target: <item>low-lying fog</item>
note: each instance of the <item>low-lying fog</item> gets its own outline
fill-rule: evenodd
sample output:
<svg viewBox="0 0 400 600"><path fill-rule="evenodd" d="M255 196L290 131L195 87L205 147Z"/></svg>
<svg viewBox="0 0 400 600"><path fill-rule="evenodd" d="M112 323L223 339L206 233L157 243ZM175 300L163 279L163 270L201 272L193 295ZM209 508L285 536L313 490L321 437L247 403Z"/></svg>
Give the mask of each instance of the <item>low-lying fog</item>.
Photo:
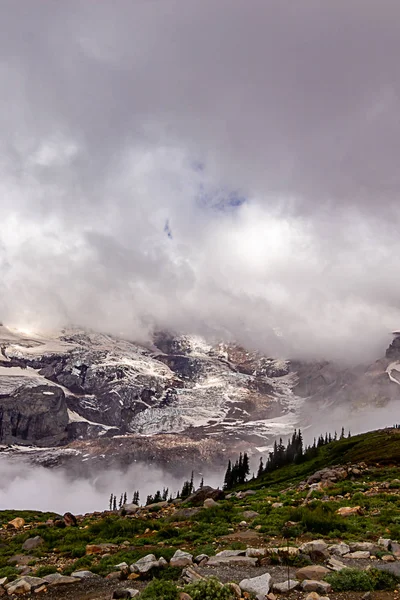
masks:
<svg viewBox="0 0 400 600"><path fill-rule="evenodd" d="M140 503L145 504L147 496L166 486L174 496L182 487L184 480L190 478L192 472L182 469L182 477L175 477L170 473L152 465L135 463L127 471L106 470L85 478L76 478L63 469L50 469L40 466L35 466L21 459L2 457L0 461L0 509L31 509L61 513L69 511L78 514L99 510L107 510L111 493L116 494L118 503L121 493L126 492L130 503L134 490L140 490ZM222 474L204 472L204 483L217 487L222 484ZM194 483L198 487L203 474L194 472Z"/></svg>

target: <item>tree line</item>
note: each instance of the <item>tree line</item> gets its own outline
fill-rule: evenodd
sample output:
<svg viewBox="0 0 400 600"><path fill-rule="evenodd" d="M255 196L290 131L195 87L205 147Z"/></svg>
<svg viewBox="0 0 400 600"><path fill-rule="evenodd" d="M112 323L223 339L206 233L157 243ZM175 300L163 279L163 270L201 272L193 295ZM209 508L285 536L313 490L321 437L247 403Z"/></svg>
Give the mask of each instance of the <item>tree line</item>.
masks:
<svg viewBox="0 0 400 600"><path fill-rule="evenodd" d="M325 445L346 437L344 427L342 427L339 437L336 431L333 435L330 433L321 434L318 438L314 438L313 443L308 446L304 446L301 430L295 430L292 436L288 440L286 445L283 443L282 438L274 442L273 450L269 454L265 464L261 456L257 474L257 478L261 477L265 474L269 473L284 466L301 463L317 456L320 448ZM234 463L229 460L224 479L224 489L229 490L238 485L245 483L250 472L248 456L245 453L240 455L238 460ZM349 430L347 437L350 438L351 434Z"/></svg>

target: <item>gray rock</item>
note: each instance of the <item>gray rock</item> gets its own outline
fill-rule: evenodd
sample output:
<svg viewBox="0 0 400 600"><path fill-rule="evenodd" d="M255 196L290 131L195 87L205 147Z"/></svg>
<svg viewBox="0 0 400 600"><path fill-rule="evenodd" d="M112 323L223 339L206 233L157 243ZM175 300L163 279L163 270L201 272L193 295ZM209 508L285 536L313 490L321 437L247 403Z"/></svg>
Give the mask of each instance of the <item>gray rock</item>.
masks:
<svg viewBox="0 0 400 600"><path fill-rule="evenodd" d="M143 557L133 564L130 567L131 572L142 574L146 574L152 569L160 567L159 562L153 554L150 554Z"/></svg>
<svg viewBox="0 0 400 600"><path fill-rule="evenodd" d="M213 508L219 505L213 498L207 498L204 500L203 507L207 509L212 508Z"/></svg>
<svg viewBox="0 0 400 600"><path fill-rule="evenodd" d="M259 516L259 513L255 511L249 510L245 511L244 510L243 515L244 519L249 521L255 519Z"/></svg>
<svg viewBox="0 0 400 600"><path fill-rule="evenodd" d="M54 573L44 576L43 579L51 586L66 585L80 583L81 579L79 578L64 576L59 573Z"/></svg>
<svg viewBox="0 0 400 600"><path fill-rule="evenodd" d="M194 562L197 564L201 563L202 561L210 559L208 555L203 553L203 554L198 555L194 558Z"/></svg>
<svg viewBox="0 0 400 600"><path fill-rule="evenodd" d="M185 503L189 503L194 506L202 506L207 498L211 498L214 500L221 500L225 498L225 493L221 490L213 488L209 486L204 486L196 491L188 497L185 501Z"/></svg>
<svg viewBox="0 0 400 600"><path fill-rule="evenodd" d="M342 542L341 543L335 544L328 547L328 550L331 555L343 556L349 553L350 551L350 546Z"/></svg>
<svg viewBox="0 0 400 600"><path fill-rule="evenodd" d="M353 543L348 544L350 548L350 552L367 551L373 554L375 551L379 551L380 549L381 548L377 548L376 544L369 542L357 542Z"/></svg>
<svg viewBox="0 0 400 600"><path fill-rule="evenodd" d="M121 571L127 570L129 569L129 565L125 562L123 562L116 565L115 564L115 568Z"/></svg>
<svg viewBox="0 0 400 600"><path fill-rule="evenodd" d="M381 546L387 550L390 550L391 548L391 539L385 538L379 538L378 543L379 546Z"/></svg>
<svg viewBox="0 0 400 600"><path fill-rule="evenodd" d="M228 565L237 566L245 566L243 567L252 566L256 566L258 561L254 558L238 555L240 556L227 556L223 557L219 556L213 556L209 558L207 565L210 566Z"/></svg>
<svg viewBox="0 0 400 600"><path fill-rule="evenodd" d="M219 557L226 557L243 556L246 554L246 550L231 550L227 549L219 552L214 556Z"/></svg>
<svg viewBox="0 0 400 600"><path fill-rule="evenodd" d="M356 552L352 552L346 555L346 558L357 559L366 559L370 558L370 552L368 551L354 551Z"/></svg>
<svg viewBox="0 0 400 600"><path fill-rule="evenodd" d="M292 590L298 589L300 585L299 581L290 579L280 583L274 583L273 586L273 592L280 593L284 593L288 592Z"/></svg>
<svg viewBox="0 0 400 600"><path fill-rule="evenodd" d="M185 567L193 564L193 555L187 552L179 550L177 550L173 556L170 561L170 566L175 567Z"/></svg>
<svg viewBox="0 0 400 600"><path fill-rule="evenodd" d="M327 568L333 571L338 572L347 567L346 566L346 565L334 557L331 557L326 564Z"/></svg>
<svg viewBox="0 0 400 600"><path fill-rule="evenodd" d="M37 548L43 544L44 542L43 538L39 536L35 536L35 537L27 539L22 546L23 550L29 551Z"/></svg>
<svg viewBox="0 0 400 600"><path fill-rule="evenodd" d="M125 503L127 504L123 504L120 510L121 513L122 511L129 515L134 514L139 510L139 506L135 504L129 503Z"/></svg>
<svg viewBox="0 0 400 600"><path fill-rule="evenodd" d="M267 553L267 549L265 548L247 548L246 551L246 556L254 558L259 558L264 557Z"/></svg>
<svg viewBox="0 0 400 600"><path fill-rule="evenodd" d="M239 585L242 591L257 595L260 594L265 596L269 593L271 585L271 575L268 573L266 573L257 577L245 579L240 582Z"/></svg>
<svg viewBox="0 0 400 600"><path fill-rule="evenodd" d="M82 570L80 571L76 571L72 573L72 577L78 578L81 579L101 579L101 576L88 570Z"/></svg>

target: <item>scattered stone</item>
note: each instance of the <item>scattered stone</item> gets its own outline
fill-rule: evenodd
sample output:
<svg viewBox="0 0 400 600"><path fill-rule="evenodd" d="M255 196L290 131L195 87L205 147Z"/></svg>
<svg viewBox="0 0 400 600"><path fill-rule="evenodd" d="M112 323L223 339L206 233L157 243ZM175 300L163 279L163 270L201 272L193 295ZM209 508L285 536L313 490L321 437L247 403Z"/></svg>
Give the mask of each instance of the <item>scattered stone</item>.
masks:
<svg viewBox="0 0 400 600"><path fill-rule="evenodd" d="M86 555L103 554L118 550L118 546L116 544L108 543L102 543L100 544L90 544L86 546Z"/></svg>
<svg viewBox="0 0 400 600"><path fill-rule="evenodd" d="M382 561L387 562L395 562L396 560L396 559L393 555L387 554L389 555L383 555L381 559Z"/></svg>
<svg viewBox="0 0 400 600"><path fill-rule="evenodd" d="M180 592L178 596L178 600L192 600L191 596L185 592Z"/></svg>
<svg viewBox="0 0 400 600"><path fill-rule="evenodd" d="M350 546L342 542L340 542L340 543L332 545L328 547L328 551L332 554L340 556L344 556L350 552Z"/></svg>
<svg viewBox="0 0 400 600"><path fill-rule="evenodd" d="M376 544L369 542L354 542L356 543L351 543L349 544L350 550L350 552L363 551L368 551L371 553L375 553L375 552L380 550L380 549L376 547Z"/></svg>
<svg viewBox="0 0 400 600"><path fill-rule="evenodd" d="M259 513L255 511L249 510L243 512L243 516L245 520L249 521L254 519L258 517L259 515Z"/></svg>
<svg viewBox="0 0 400 600"><path fill-rule="evenodd" d="M130 588L121 588L114 591L113 594L112 598L115 599L126 599L133 598L139 595L139 590Z"/></svg>
<svg viewBox="0 0 400 600"><path fill-rule="evenodd" d="M266 599L269 600L277 600L277 596L273 593L269 593L268 595L267 593Z"/></svg>
<svg viewBox="0 0 400 600"><path fill-rule="evenodd" d="M173 556L170 561L170 566L175 567L184 567L193 564L193 555L187 552L181 551L182 550L177 550Z"/></svg>
<svg viewBox="0 0 400 600"><path fill-rule="evenodd" d="M77 526L77 520L75 516L70 512L66 512L63 517L64 522L67 527L73 526Z"/></svg>
<svg viewBox="0 0 400 600"><path fill-rule="evenodd" d="M315 561L315 562L329 558L328 545L322 540L315 540L302 544L299 548L301 552L310 556L311 560Z"/></svg>
<svg viewBox="0 0 400 600"><path fill-rule="evenodd" d="M203 554L198 555L194 558L194 562L197 564L203 563L204 565L203 561L207 561L209 558L209 556L208 555L203 553Z"/></svg>
<svg viewBox="0 0 400 600"><path fill-rule="evenodd" d="M346 566L346 565L337 559L333 557L331 557L326 564L327 564L328 569L338 572L347 567Z"/></svg>
<svg viewBox="0 0 400 600"><path fill-rule="evenodd" d="M200 580L204 579L204 577L197 572L194 567L186 567L182 572L182 579L187 583L193 583Z"/></svg>
<svg viewBox="0 0 400 600"><path fill-rule="evenodd" d="M72 573L72 577L82 579L99 579L102 577L101 576L92 572L88 570L84 570L80 571L76 571Z"/></svg>
<svg viewBox="0 0 400 600"><path fill-rule="evenodd" d="M15 555L11 557L7 560L7 564L12 565L26 565L30 562L36 559L34 558L36 557L29 555L22 554L18 555Z"/></svg>
<svg viewBox="0 0 400 600"><path fill-rule="evenodd" d="M387 550L390 550L391 548L391 539L385 538L379 538L378 541L378 545L381 546Z"/></svg>
<svg viewBox="0 0 400 600"><path fill-rule="evenodd" d="M218 489L215 489L209 486L204 486L190 495L184 502L190 504L194 506L202 506L207 498L211 498L214 500L222 500L226 497L223 491Z"/></svg>
<svg viewBox="0 0 400 600"><path fill-rule="evenodd" d="M248 523L247 522L243 520L243 522L242 520L239 524L240 527L247 527Z"/></svg>
<svg viewBox="0 0 400 600"><path fill-rule="evenodd" d="M257 577L245 579L240 582L239 585L242 591L257 595L260 594L265 596L269 593L271 584L271 575L268 573L266 573Z"/></svg>
<svg viewBox="0 0 400 600"><path fill-rule="evenodd" d="M47 592L47 586L43 584L44 585L40 586L34 590L35 595L36 594L45 593Z"/></svg>
<svg viewBox="0 0 400 600"><path fill-rule="evenodd" d="M311 566L306 566L297 570L296 573L296 578L301 581L306 580L315 580L319 581L323 580L326 575L329 574L330 570L324 566L318 565L309 565Z"/></svg>
<svg viewBox="0 0 400 600"><path fill-rule="evenodd" d="M353 507L341 507L335 512L341 516L346 517L354 515L363 515L363 512L360 506L357 506Z"/></svg>
<svg viewBox="0 0 400 600"><path fill-rule="evenodd" d="M266 555L267 551L267 549L265 548L247 548L246 552L246 556L254 558L264 557Z"/></svg>
<svg viewBox="0 0 400 600"><path fill-rule="evenodd" d="M168 507L168 501L160 501L162 502L153 503L145 506L143 510L152 511L156 510L155 511Z"/></svg>
<svg viewBox="0 0 400 600"><path fill-rule="evenodd" d="M53 573L43 577L44 580L51 586L65 585L72 584L80 583L82 579L76 577L68 576L61 575L60 573Z"/></svg>
<svg viewBox="0 0 400 600"><path fill-rule="evenodd" d="M115 564L115 568L121 571L127 570L129 569L129 565L125 562L123 562L116 565Z"/></svg>
<svg viewBox="0 0 400 600"><path fill-rule="evenodd" d="M329 583L323 581L311 580L304 580L301 585L303 592L315 592L324 594L331 592L331 587Z"/></svg>
<svg viewBox="0 0 400 600"><path fill-rule="evenodd" d="M186 519L184 520L189 519L197 514L201 511L201 507L185 508L184 507L179 509L173 514L173 520Z"/></svg>
<svg viewBox="0 0 400 600"><path fill-rule="evenodd" d="M133 564L130 567L131 572L135 573L144 574L148 573L151 569L155 568L159 568L160 566L159 562L153 554L150 554L143 557Z"/></svg>
<svg viewBox="0 0 400 600"><path fill-rule="evenodd" d="M8 577L2 577L4 578L0 578L0 586L5 586L8 582Z"/></svg>
<svg viewBox="0 0 400 600"><path fill-rule="evenodd" d="M25 524L25 520L23 518L19 517L17 517L9 522L8 525L10 525L16 529L21 529L23 528Z"/></svg>
<svg viewBox="0 0 400 600"><path fill-rule="evenodd" d="M39 536L35 536L35 537L27 539L22 546L23 550L29 551L37 548L43 544L44 542L43 538Z"/></svg>
<svg viewBox="0 0 400 600"><path fill-rule="evenodd" d="M352 552L347 555L346 554L346 558L359 559L366 559L370 558L371 555L369 551L354 551L356 552Z"/></svg>
<svg viewBox="0 0 400 600"><path fill-rule="evenodd" d="M139 510L139 506L135 504L131 503L125 503L127 504L123 504L120 510L120 513L123 512L128 515L130 515L134 514Z"/></svg>
<svg viewBox="0 0 400 600"><path fill-rule="evenodd" d="M217 502L211 498L207 498L204 500L203 507L208 509L211 508L218 506L218 502Z"/></svg>
<svg viewBox="0 0 400 600"><path fill-rule="evenodd" d="M243 556L247 554L247 550L231 550L227 549L229 550L224 550L217 553L216 553L215 557L226 557Z"/></svg>
<svg viewBox="0 0 400 600"><path fill-rule="evenodd" d="M207 566L232 565L233 566L239 565L238 566L257 566L257 559L245 556L238 556L232 556L222 557L214 556L210 557L207 563Z"/></svg>
<svg viewBox="0 0 400 600"><path fill-rule="evenodd" d="M300 584L299 585L299 581L293 580L286 580L286 581L279 583L277 583L273 584L273 591L279 593L285 593L298 588Z"/></svg>
<svg viewBox="0 0 400 600"><path fill-rule="evenodd" d="M277 508L281 508L283 507L283 503L279 502L276 502L272 504L271 507L275 509Z"/></svg>
<svg viewBox="0 0 400 600"><path fill-rule="evenodd" d="M127 578L126 574L123 573L125 572L119 571L115 571L108 574L107 574L105 578L108 580L114 580L119 581Z"/></svg>
<svg viewBox="0 0 400 600"><path fill-rule="evenodd" d="M300 552L299 548L291 546L284 546L282 547L274 548L273 550L280 555L286 555L292 557L294 557L300 554Z"/></svg>
<svg viewBox="0 0 400 600"><path fill-rule="evenodd" d="M372 595L369 591L365 593L361 598L361 600L370 600L372 599Z"/></svg>
<svg viewBox="0 0 400 600"><path fill-rule="evenodd" d="M14 594L18 595L31 592L32 588L31 588L30 584L23 579L18 579L11 583L12 584L7 584L6 589L7 589L7 593L10 597Z"/></svg>

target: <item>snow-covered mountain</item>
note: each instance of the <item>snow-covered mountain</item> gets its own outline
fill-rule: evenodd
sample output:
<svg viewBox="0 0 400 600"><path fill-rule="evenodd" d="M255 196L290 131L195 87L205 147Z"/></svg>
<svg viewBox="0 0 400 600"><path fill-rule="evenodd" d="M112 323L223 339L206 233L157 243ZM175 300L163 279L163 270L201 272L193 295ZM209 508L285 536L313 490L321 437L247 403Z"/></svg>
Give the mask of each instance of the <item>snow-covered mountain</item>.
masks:
<svg viewBox="0 0 400 600"><path fill-rule="evenodd" d="M388 351L388 356L368 368L344 369L328 363L304 363L278 359L247 351L236 345L219 344L212 346L200 338L191 336L175 337L166 333L158 333L148 347L102 334L73 329L45 335L19 331L0 326L0 442L8 452L22 446L51 463L55 455L49 448L58 447L57 456L68 457L79 455L85 458L124 461L150 458L158 461L185 458L223 462L227 452L243 450L266 450L277 436L290 434L296 426L310 427L317 422L321 429L332 429L335 411L345 411L347 420L362 418L366 408L387 406L388 402L400 399L400 355L395 341ZM48 448L36 453L32 447ZM325 414L325 425L319 423Z"/></svg>

